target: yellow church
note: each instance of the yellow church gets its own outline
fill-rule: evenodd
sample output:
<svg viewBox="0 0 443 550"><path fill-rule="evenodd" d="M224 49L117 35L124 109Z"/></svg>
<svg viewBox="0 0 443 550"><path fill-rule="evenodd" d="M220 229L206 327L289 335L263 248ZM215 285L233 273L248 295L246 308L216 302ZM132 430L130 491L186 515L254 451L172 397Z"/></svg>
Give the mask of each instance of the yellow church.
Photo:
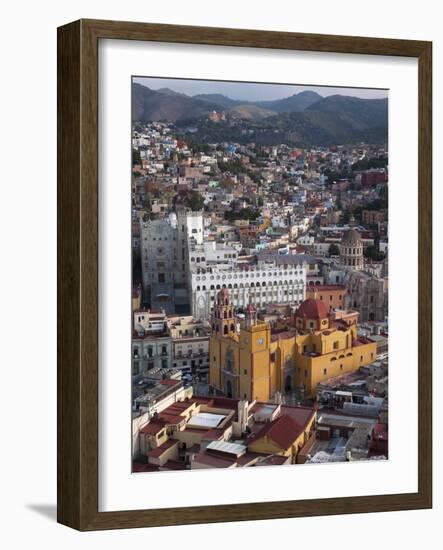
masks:
<svg viewBox="0 0 443 550"><path fill-rule="evenodd" d="M209 383L212 391L237 399L268 401L275 399L277 392L284 394L302 388L306 397L313 396L317 385L324 380L355 370L374 361L376 357L376 343L367 338L357 337L358 312L329 312L321 300L308 299L303 302L295 313L295 325L293 329L273 334L268 323L258 320L255 306L248 305L244 319L236 318L228 289L221 289L217 296L211 323Z"/></svg>

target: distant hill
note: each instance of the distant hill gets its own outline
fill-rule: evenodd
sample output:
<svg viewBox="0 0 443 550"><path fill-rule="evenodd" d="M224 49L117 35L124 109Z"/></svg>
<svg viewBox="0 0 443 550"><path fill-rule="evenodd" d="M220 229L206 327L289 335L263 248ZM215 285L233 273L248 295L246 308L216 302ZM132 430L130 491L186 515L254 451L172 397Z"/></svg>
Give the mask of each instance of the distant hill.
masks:
<svg viewBox="0 0 443 550"><path fill-rule="evenodd" d="M183 93L177 92L169 88L165 87L166 88L161 88L157 90L155 90L159 93L165 94L171 96L175 96L188 97L187 95Z"/></svg>
<svg viewBox="0 0 443 550"><path fill-rule="evenodd" d="M377 119L371 124L365 121L365 112L363 103L363 116L359 117L358 112L352 117L347 113L329 111L315 110L314 105L303 112L282 113L262 121L263 128L275 134L276 130L280 133L280 137L285 136L287 141L302 145L319 145L346 144L359 141L380 142L387 140L387 116L383 124L380 124L381 120Z"/></svg>
<svg viewBox="0 0 443 550"><path fill-rule="evenodd" d="M303 111L311 105L324 98L317 93L312 91L303 91L286 98L276 100L264 101L248 101L234 100L222 94L201 94L193 96L195 98L210 102L216 104L225 109L236 106L253 105L276 113L285 112Z"/></svg>
<svg viewBox="0 0 443 550"><path fill-rule="evenodd" d="M268 101L255 102L255 104L263 108L269 109L278 113L287 112L301 112L324 98L316 92L306 90L283 99Z"/></svg>
<svg viewBox="0 0 443 550"><path fill-rule="evenodd" d="M232 107L238 105L242 104L242 102L238 100L234 100L222 94L198 94L193 96L193 98L210 103L214 106L214 104L224 109Z"/></svg>
<svg viewBox="0 0 443 550"><path fill-rule="evenodd" d="M253 104L241 104L230 108L226 111L227 115L233 118L238 118L244 120L260 120L270 116L275 115L275 112L258 106Z"/></svg>
<svg viewBox="0 0 443 550"><path fill-rule="evenodd" d="M286 142L301 146L314 145L348 144L363 141L374 143L387 141L388 123L388 99L363 99L347 96L335 95L324 98L314 92L305 91L280 100L257 102L247 102L235 100L221 94L201 94L193 97L165 88L156 91L139 84L133 84L132 93L132 113L134 121L169 121L182 126L191 123L198 128L197 133L193 135L193 140L205 143L213 143L223 141L236 141L243 144L246 140L264 144L273 144ZM226 112L228 121L215 124L207 120L207 115L213 110ZM232 124L233 119L237 120L236 124Z"/></svg>
<svg viewBox="0 0 443 550"><path fill-rule="evenodd" d="M137 83L133 83L132 88L132 117L134 121L159 121L164 120L170 122L174 122L181 120L201 117L207 115L210 111L220 109L217 105L196 99L185 95L173 93L171 89L166 93L159 92Z"/></svg>
<svg viewBox="0 0 443 550"><path fill-rule="evenodd" d="M192 133L192 140L197 143L217 143L225 141L232 141L240 143L248 143L253 142L263 145L275 145L286 143L301 147L339 145L344 145L362 142L373 143L383 143L387 141L387 124L363 128L359 121L355 124L342 119L340 113L307 110L302 112L281 113L256 120L244 120L235 125L230 124L229 120L215 124L209 122L205 119L194 121L193 126L198 130Z"/></svg>
<svg viewBox="0 0 443 550"><path fill-rule="evenodd" d="M387 126L388 122L388 102L387 98L381 99L362 99L354 97L338 95L333 95L322 99L308 107L307 110L311 111L337 114L343 122L350 124L355 130L364 130L373 127L379 127Z"/></svg>

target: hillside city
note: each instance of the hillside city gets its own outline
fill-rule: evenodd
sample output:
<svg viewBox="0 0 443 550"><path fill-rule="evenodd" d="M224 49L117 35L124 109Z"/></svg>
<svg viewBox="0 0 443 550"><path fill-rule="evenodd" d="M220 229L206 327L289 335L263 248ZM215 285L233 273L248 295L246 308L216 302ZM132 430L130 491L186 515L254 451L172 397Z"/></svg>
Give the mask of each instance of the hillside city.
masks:
<svg viewBox="0 0 443 550"><path fill-rule="evenodd" d="M132 442L133 472L144 472L388 459L388 141L313 144L290 139L280 143L264 139L255 140L257 125L236 106L236 112L208 103L208 109L191 120L134 120L132 132L132 250L133 272L132 305ZM240 135L241 140L222 139Z"/></svg>

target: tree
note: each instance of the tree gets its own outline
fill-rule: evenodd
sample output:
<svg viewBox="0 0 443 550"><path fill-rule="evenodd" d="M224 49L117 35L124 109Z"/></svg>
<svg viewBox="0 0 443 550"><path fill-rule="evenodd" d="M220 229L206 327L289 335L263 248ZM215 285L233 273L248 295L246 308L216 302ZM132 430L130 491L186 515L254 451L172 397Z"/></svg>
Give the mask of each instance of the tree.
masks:
<svg viewBox="0 0 443 550"><path fill-rule="evenodd" d="M249 207L239 210L238 212L231 210L225 211L224 218L230 221L241 220L248 220L252 221L258 218L259 212Z"/></svg>
<svg viewBox="0 0 443 550"><path fill-rule="evenodd" d="M375 246L368 246L364 251L364 256L369 259L376 261L380 261L384 259L385 258L385 254L384 253L379 251Z"/></svg>
<svg viewBox="0 0 443 550"><path fill-rule="evenodd" d="M343 216L342 220L344 224L345 224L349 223L351 216L351 212L350 210L346 210L343 212Z"/></svg>
<svg viewBox="0 0 443 550"><path fill-rule="evenodd" d="M192 191L190 195L187 199L187 204L192 210L193 211L198 211L203 209L204 205L204 199L201 194L197 191Z"/></svg>
<svg viewBox="0 0 443 550"><path fill-rule="evenodd" d="M328 252L329 256L336 256L340 254L340 250L338 245L334 243L332 243L329 247Z"/></svg>

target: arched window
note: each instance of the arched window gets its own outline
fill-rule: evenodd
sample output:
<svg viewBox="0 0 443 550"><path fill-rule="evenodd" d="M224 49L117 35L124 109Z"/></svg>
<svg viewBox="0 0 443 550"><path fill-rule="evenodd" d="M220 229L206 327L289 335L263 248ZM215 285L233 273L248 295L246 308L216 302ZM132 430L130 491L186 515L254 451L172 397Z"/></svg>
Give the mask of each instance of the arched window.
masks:
<svg viewBox="0 0 443 550"><path fill-rule="evenodd" d="M227 335L228 333L228 327L226 324L224 327L224 335Z"/></svg>

